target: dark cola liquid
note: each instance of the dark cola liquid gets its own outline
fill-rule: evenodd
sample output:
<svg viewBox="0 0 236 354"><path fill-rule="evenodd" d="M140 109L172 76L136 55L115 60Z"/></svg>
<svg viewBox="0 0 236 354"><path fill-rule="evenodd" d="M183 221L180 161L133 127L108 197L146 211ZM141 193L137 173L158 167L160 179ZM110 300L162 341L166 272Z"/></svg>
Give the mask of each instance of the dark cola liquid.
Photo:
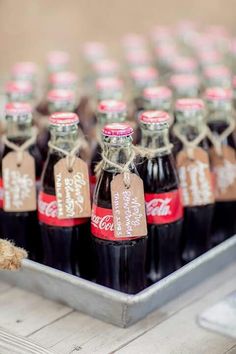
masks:
<svg viewBox="0 0 236 354"><path fill-rule="evenodd" d="M164 277L181 267L181 243L182 219L171 223L159 225L152 224L148 224L148 239L146 263L146 270L149 283L154 283ZM165 155L156 158L140 160L137 165L138 171L144 183L144 189L145 193L157 193L159 194L169 192L178 189L178 181L173 155Z"/></svg>
<svg viewBox="0 0 236 354"><path fill-rule="evenodd" d="M14 241L17 246L22 247L27 250L30 259L37 261L42 261L42 245L40 236L40 232L38 224L37 215L37 211L19 212L6 212L2 209L0 209L0 225L1 237ZM42 167L42 158L39 150L36 145L29 146L29 153L33 156L35 160L36 174L36 178L39 179L41 175ZM19 146L23 144L28 138L18 138L14 139L9 139L14 143ZM5 146L4 145L2 156L3 157L12 150ZM2 165L0 169L2 172Z"/></svg>
<svg viewBox="0 0 236 354"><path fill-rule="evenodd" d="M54 268L64 271L71 274L77 275L90 280L94 278L94 259L90 234L90 221L71 227L53 226L40 222L41 235L43 246L43 263ZM54 152L49 154L45 167L42 179L42 191L47 194L55 195L54 172L54 165L64 156L58 152Z"/></svg>
<svg viewBox="0 0 236 354"><path fill-rule="evenodd" d="M93 177L94 176L96 175L95 170L96 167L99 162L101 161L102 157L102 149L100 144L98 143L96 143L94 148L93 150L92 159L91 157L90 173Z"/></svg>
<svg viewBox="0 0 236 354"><path fill-rule="evenodd" d="M95 247L97 264L96 268L97 274L96 278L98 283L116 290L130 294L134 294L144 289L146 285L145 276L145 271L146 237L143 237L131 240L123 241L111 241L100 239L94 236L93 239ZM115 173L108 171L102 171L102 174L98 182L95 193L94 203L99 207L111 209L111 195L110 184Z"/></svg>
<svg viewBox="0 0 236 354"><path fill-rule="evenodd" d="M44 101L40 102L38 106L37 105L36 110L39 114L36 121L36 126L40 126L39 133L37 139L37 144L41 153L44 162L46 160L48 152L48 143L50 139L50 133L46 125L41 123L40 124L40 120L45 120L48 115L49 117L48 105L45 99Z"/></svg>
<svg viewBox="0 0 236 354"><path fill-rule="evenodd" d="M211 243L213 247L236 233L236 201L228 201L224 202L216 202L213 217ZM217 134L221 134L227 127L227 123L222 121L209 122L209 126L212 132L216 132ZM236 139L234 134L230 134L229 137L222 143L236 149Z"/></svg>
<svg viewBox="0 0 236 354"><path fill-rule="evenodd" d="M208 250L210 246L210 233L213 215L214 207L213 203L208 205L187 207L184 208L184 219L182 237L182 258L184 263L188 263ZM188 140L191 141L196 138L197 133L194 127L189 127L187 132L186 132ZM210 150L209 149L209 141L205 137L199 145L201 147L206 151ZM175 137L175 146L174 150L176 155L182 148L182 143Z"/></svg>

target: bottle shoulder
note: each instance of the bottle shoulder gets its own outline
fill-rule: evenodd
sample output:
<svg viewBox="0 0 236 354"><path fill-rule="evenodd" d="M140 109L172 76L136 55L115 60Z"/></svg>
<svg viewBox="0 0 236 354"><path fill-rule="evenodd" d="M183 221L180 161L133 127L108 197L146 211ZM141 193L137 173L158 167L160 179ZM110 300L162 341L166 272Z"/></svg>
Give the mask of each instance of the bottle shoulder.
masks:
<svg viewBox="0 0 236 354"><path fill-rule="evenodd" d="M139 174L143 181L144 185L144 189L146 193L162 193L177 189L179 184L175 162L173 154L167 154L169 155L158 156L154 158L150 159L145 159L147 158L141 159L137 163L137 167Z"/></svg>

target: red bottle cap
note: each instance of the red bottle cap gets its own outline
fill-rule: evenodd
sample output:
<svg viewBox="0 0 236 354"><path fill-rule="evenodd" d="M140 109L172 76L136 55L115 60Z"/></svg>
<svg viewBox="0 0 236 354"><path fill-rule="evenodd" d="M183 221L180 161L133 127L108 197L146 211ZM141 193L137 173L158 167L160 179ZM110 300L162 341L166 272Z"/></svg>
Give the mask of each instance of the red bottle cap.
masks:
<svg viewBox="0 0 236 354"><path fill-rule="evenodd" d="M99 61L94 63L93 67L96 73L99 74L104 74L118 72L119 68L119 66L117 62L113 60L105 59L103 60L99 60Z"/></svg>
<svg viewBox="0 0 236 354"><path fill-rule="evenodd" d="M168 41L172 39L174 35L173 29L171 27L165 26L155 26L151 31L150 35L154 42L157 42Z"/></svg>
<svg viewBox="0 0 236 354"><path fill-rule="evenodd" d="M30 104L26 103L17 102L13 102L11 103L7 103L5 106L5 111L6 115L24 114L28 114L32 113L32 108Z"/></svg>
<svg viewBox="0 0 236 354"><path fill-rule="evenodd" d="M109 77L105 78L101 78L97 79L95 84L96 88L98 91L103 90L122 90L123 88L123 81L117 78Z"/></svg>
<svg viewBox="0 0 236 354"><path fill-rule="evenodd" d="M61 84L75 84L78 80L78 78L76 74L72 72L68 71L64 71L62 72L58 72L50 75L49 81L54 85Z"/></svg>
<svg viewBox="0 0 236 354"><path fill-rule="evenodd" d="M102 129L102 134L107 136L116 137L121 137L128 136L132 135L133 131L132 127L129 124L125 123L111 123L111 124L104 125L106 126Z"/></svg>
<svg viewBox="0 0 236 354"><path fill-rule="evenodd" d="M153 87L145 88L144 90L143 97L146 99L155 99L171 99L172 95L172 94L171 90L167 87L163 86L155 86L157 87Z"/></svg>
<svg viewBox="0 0 236 354"><path fill-rule="evenodd" d="M235 55L236 53L236 38L234 38L231 40L230 49L231 53Z"/></svg>
<svg viewBox="0 0 236 354"><path fill-rule="evenodd" d="M178 110L182 111L195 110L203 110L204 108L204 104L203 100L195 98L184 98L182 99L178 99L175 104L175 109Z"/></svg>
<svg viewBox="0 0 236 354"><path fill-rule="evenodd" d="M36 74L37 70L37 65L33 62L18 62L13 66L12 70L12 74L17 76L18 75L26 74L28 75L32 75Z"/></svg>
<svg viewBox="0 0 236 354"><path fill-rule="evenodd" d="M122 39L122 43L125 48L130 49L137 49L145 46L146 42L144 36L141 35L136 33L127 33Z"/></svg>
<svg viewBox="0 0 236 354"><path fill-rule="evenodd" d="M206 89L204 96L205 99L209 101L227 100L231 100L233 96L232 90L230 89L223 88L219 87L213 87L215 88L210 88Z"/></svg>
<svg viewBox="0 0 236 354"><path fill-rule="evenodd" d="M127 53L126 58L127 62L131 65L133 64L136 65L140 64L138 65L148 64L151 62L151 58L149 53L146 50L140 49L136 51L131 51Z"/></svg>
<svg viewBox="0 0 236 354"><path fill-rule="evenodd" d="M140 121L147 124L156 124L167 123L170 121L170 117L168 113L164 111L146 111L141 114Z"/></svg>
<svg viewBox="0 0 236 354"><path fill-rule="evenodd" d="M236 86L236 76L234 76L232 82L233 87L235 90Z"/></svg>
<svg viewBox="0 0 236 354"><path fill-rule="evenodd" d="M47 99L49 102L62 101L73 101L75 98L75 94L72 90L54 89L55 90L50 90L47 95Z"/></svg>
<svg viewBox="0 0 236 354"><path fill-rule="evenodd" d="M91 41L93 42L87 42L83 44L83 46L82 50L84 54L87 58L100 57L104 55L106 51L106 49L105 45L101 42L95 41Z"/></svg>
<svg viewBox="0 0 236 354"><path fill-rule="evenodd" d="M165 58L171 56L177 57L177 50L175 45L171 43L164 43L166 44L159 45L154 48L154 50L156 57L161 58Z"/></svg>
<svg viewBox="0 0 236 354"><path fill-rule="evenodd" d="M121 101L114 100L110 99L111 100L104 100L100 102L98 109L100 113L119 113L126 112L127 107L126 106L125 102Z"/></svg>
<svg viewBox="0 0 236 354"><path fill-rule="evenodd" d="M142 68L138 68L131 71L131 77L136 81L145 81L154 80L158 78L158 72L155 68L151 67L140 67Z"/></svg>
<svg viewBox="0 0 236 354"><path fill-rule="evenodd" d="M187 72L196 71L198 65L197 64L196 60L192 58L182 57L176 57L172 64L172 69L176 72L184 72L189 71Z"/></svg>
<svg viewBox="0 0 236 354"><path fill-rule="evenodd" d="M70 112L60 112L56 113L53 113L49 118L49 122L51 125L58 126L67 126L74 125L79 123L79 118L77 114Z"/></svg>
<svg viewBox="0 0 236 354"><path fill-rule="evenodd" d="M218 52L215 50L211 49L208 51L204 52L199 52L198 55L199 60L203 63L217 63L221 61L222 59L222 55Z"/></svg>
<svg viewBox="0 0 236 354"><path fill-rule="evenodd" d="M48 53L47 60L49 64L50 65L54 66L55 65L64 65L68 64L69 60L69 54L67 52L61 51L52 51Z"/></svg>
<svg viewBox="0 0 236 354"><path fill-rule="evenodd" d="M230 71L227 67L219 65L219 66L210 67L206 69L205 69L204 73L205 77L210 79L216 77L230 77Z"/></svg>
<svg viewBox="0 0 236 354"><path fill-rule="evenodd" d="M11 81L7 83L5 87L5 90L7 94L12 94L17 93L28 94L32 93L33 89L32 85L30 82L26 81Z"/></svg>
<svg viewBox="0 0 236 354"><path fill-rule="evenodd" d="M199 86L200 82L198 77L195 75L189 75L191 74L184 75L178 74L176 75L172 75L170 79L170 85L173 87L186 87Z"/></svg>

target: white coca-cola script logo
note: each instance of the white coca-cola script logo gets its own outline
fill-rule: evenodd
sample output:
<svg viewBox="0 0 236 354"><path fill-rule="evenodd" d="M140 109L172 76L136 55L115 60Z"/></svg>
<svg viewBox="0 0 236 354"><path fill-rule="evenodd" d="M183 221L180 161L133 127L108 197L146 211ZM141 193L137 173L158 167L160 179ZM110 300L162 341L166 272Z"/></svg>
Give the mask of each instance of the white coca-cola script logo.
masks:
<svg viewBox="0 0 236 354"><path fill-rule="evenodd" d="M91 224L96 228L101 230L110 231L114 231L113 216L111 215L106 215L102 217L95 215L97 214L92 214L91 220Z"/></svg>
<svg viewBox="0 0 236 354"><path fill-rule="evenodd" d="M158 198L154 199L150 200L152 201L146 202L146 210L147 216L164 216L171 215L171 209L170 204L172 199L171 198L167 198L161 199L162 198Z"/></svg>
<svg viewBox="0 0 236 354"><path fill-rule="evenodd" d="M201 205L208 204L212 197L212 188L210 182L210 180L206 177L209 170L209 165L201 161L198 160L187 166L181 166L178 171L179 173L180 182L183 193L183 199L184 205L189 205L191 198L192 200L192 205ZM188 181L189 178L189 183Z"/></svg>
<svg viewBox="0 0 236 354"><path fill-rule="evenodd" d="M39 200L38 205L38 209L39 213L43 214L48 217L56 218L57 216L58 210L57 206L57 202L56 201L52 201L48 203L42 200Z"/></svg>
<svg viewBox="0 0 236 354"><path fill-rule="evenodd" d="M224 163L220 166L215 167L213 170L214 174L215 172L217 188L219 189L220 193L225 193L229 187L233 185L235 181L236 177L236 165L232 163L228 160L224 160Z"/></svg>

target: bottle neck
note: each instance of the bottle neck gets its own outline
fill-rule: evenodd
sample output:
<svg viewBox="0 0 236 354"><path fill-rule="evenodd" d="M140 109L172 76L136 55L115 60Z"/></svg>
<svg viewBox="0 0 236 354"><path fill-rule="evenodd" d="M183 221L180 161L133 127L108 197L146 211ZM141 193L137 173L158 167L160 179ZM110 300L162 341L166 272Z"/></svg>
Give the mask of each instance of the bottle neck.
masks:
<svg viewBox="0 0 236 354"><path fill-rule="evenodd" d="M106 159L107 159L113 163L123 166L124 165L129 161L132 156L132 139L129 135L129 137L119 137L111 138L103 137L103 153ZM107 162L105 160L105 163L103 167L103 169L109 171L113 173L120 172L118 168L114 166L112 166ZM134 166L131 162L130 166L131 170Z"/></svg>
<svg viewBox="0 0 236 354"><path fill-rule="evenodd" d="M142 127L142 131L141 146L145 148L153 150L157 150L157 156L161 156L163 155L170 154L170 148L169 133L169 129L167 128L162 129L158 130L149 130ZM161 149L159 153L158 154L158 149Z"/></svg>
<svg viewBox="0 0 236 354"><path fill-rule="evenodd" d="M73 112L75 109L76 105L74 101L58 101L60 100L53 102L48 102L48 110L50 114L57 112Z"/></svg>
<svg viewBox="0 0 236 354"><path fill-rule="evenodd" d="M33 98L33 95L32 94L20 93L8 93L7 96L7 102L31 102Z"/></svg>
<svg viewBox="0 0 236 354"><path fill-rule="evenodd" d="M233 116L232 108L231 106L227 106L221 107L220 106L216 108L209 108L208 114L207 117L207 123L216 122L223 122L227 123L231 120L234 119Z"/></svg>
<svg viewBox="0 0 236 354"><path fill-rule="evenodd" d="M103 128L106 124L115 123L120 123L125 121L126 119L126 115L122 112L121 114L120 112L116 113L112 112L113 113L98 113L97 117L98 119L98 126L99 128Z"/></svg>
<svg viewBox="0 0 236 354"><path fill-rule="evenodd" d="M31 115L29 116L6 116L6 120L7 124L6 129L6 134L9 140L10 139L15 140L15 139L20 138L20 140L25 140L29 139L32 135L32 119Z"/></svg>
<svg viewBox="0 0 236 354"><path fill-rule="evenodd" d="M58 148L62 149L69 152L73 149L75 145L78 140L78 129L77 125L73 125L75 126L63 127L51 126L50 129L51 136L50 140L51 144ZM51 147L51 152L54 152L57 151L52 148Z"/></svg>
<svg viewBox="0 0 236 354"><path fill-rule="evenodd" d="M167 100L163 99L159 100L150 100L144 99L143 102L144 110L157 110L169 112L171 111L171 100Z"/></svg>

